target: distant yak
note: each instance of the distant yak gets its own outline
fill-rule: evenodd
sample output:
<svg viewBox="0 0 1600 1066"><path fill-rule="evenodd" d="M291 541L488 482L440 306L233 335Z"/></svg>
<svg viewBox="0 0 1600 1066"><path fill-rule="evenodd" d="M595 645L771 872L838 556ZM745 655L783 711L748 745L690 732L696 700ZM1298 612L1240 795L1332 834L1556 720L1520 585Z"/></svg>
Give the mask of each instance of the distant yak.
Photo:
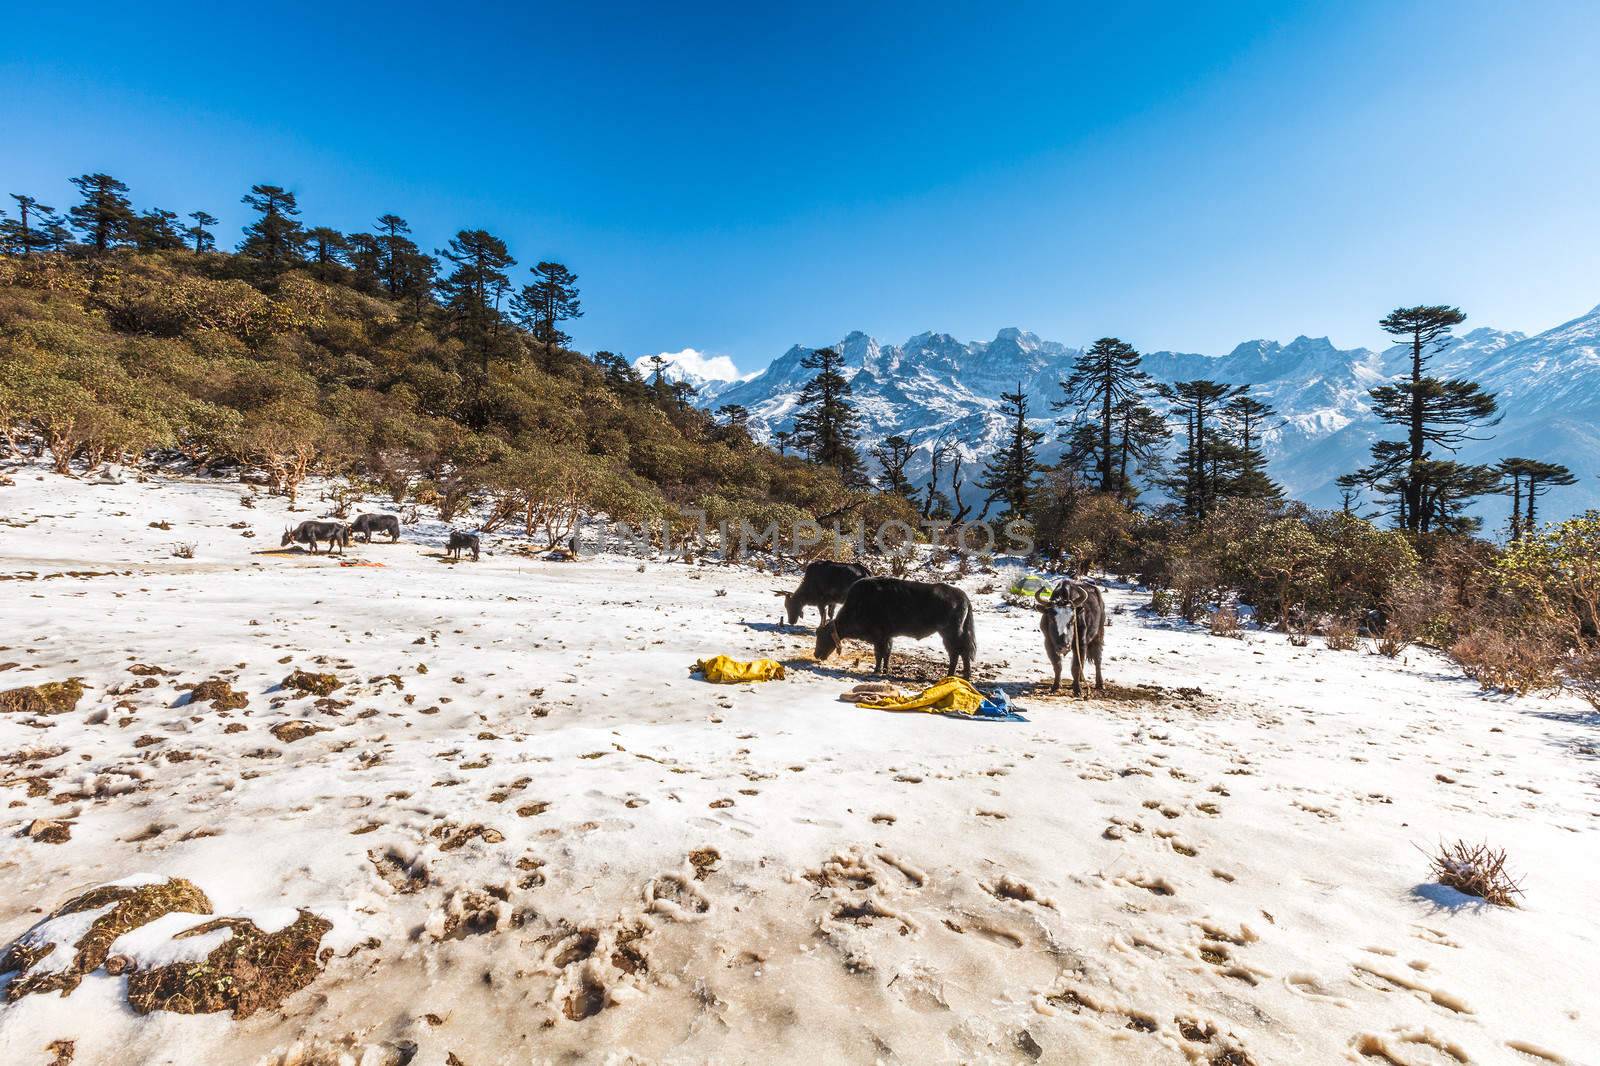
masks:
<svg viewBox="0 0 1600 1066"><path fill-rule="evenodd" d="M773 590L783 596L788 625L796 625L807 607L817 607L823 624L827 623L835 614L835 606L843 601L849 588L857 581L870 576L869 571L861 565L817 559L806 566L799 586L792 592Z"/></svg>
<svg viewBox="0 0 1600 1066"><path fill-rule="evenodd" d="M836 616L817 629L815 651L817 660L825 660L848 638L872 642L875 652L874 674L888 674L894 637L924 638L938 633L949 657L948 674L955 675L958 659L962 664L962 675L970 680L976 642L972 606L965 592L951 585L889 578L866 578L852 583Z"/></svg>
<svg viewBox="0 0 1600 1066"><path fill-rule="evenodd" d="M371 543L373 533L384 533L389 535L392 543L398 541L400 534L400 522L397 516L386 514L362 514L355 519L351 526L351 533L362 536L365 543Z"/></svg>
<svg viewBox="0 0 1600 1066"><path fill-rule="evenodd" d="M330 553L336 544L342 551L350 542L350 527L344 523L335 521L306 520L293 528L285 528L280 544L283 548L295 543L308 545L314 554L318 552L318 543L326 540Z"/></svg>
<svg viewBox="0 0 1600 1066"><path fill-rule="evenodd" d="M451 558L459 560L462 555L463 551L470 551L474 562L479 561L480 551L480 538L477 534L473 534L452 530L449 536L446 552Z"/></svg>

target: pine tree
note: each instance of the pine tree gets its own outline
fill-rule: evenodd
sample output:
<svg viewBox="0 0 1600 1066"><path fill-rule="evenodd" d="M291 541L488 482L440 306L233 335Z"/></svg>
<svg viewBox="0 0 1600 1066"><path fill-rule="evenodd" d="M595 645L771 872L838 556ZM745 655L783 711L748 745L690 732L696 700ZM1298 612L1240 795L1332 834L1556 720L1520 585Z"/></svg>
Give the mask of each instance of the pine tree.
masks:
<svg viewBox="0 0 1600 1066"><path fill-rule="evenodd" d="M134 218L126 184L106 174L98 173L84 175L70 180L83 196L82 202L68 210L71 226L83 235L85 245L98 254L103 254L125 240Z"/></svg>
<svg viewBox="0 0 1600 1066"><path fill-rule="evenodd" d="M634 405L642 405L648 398L648 393L643 379L637 369L621 356L609 351L598 351L591 359L601 369L607 388L625 402Z"/></svg>
<svg viewBox="0 0 1600 1066"><path fill-rule="evenodd" d="M1575 485L1577 480L1568 467L1561 464L1535 461L1525 471L1527 479L1525 531L1532 532L1536 527L1536 499L1547 492L1549 488Z"/></svg>
<svg viewBox="0 0 1600 1066"><path fill-rule="evenodd" d="M665 394L665 372L671 361L662 353L656 353L646 359L650 372L650 389L659 399Z"/></svg>
<svg viewBox="0 0 1600 1066"><path fill-rule="evenodd" d="M343 234L331 227L319 226L307 230L305 234L305 244L312 262L324 267L339 265L349 246Z"/></svg>
<svg viewBox="0 0 1600 1066"><path fill-rule="evenodd" d="M1195 520L1205 519L1221 495L1219 481L1221 458L1234 446L1218 432L1223 405L1244 391L1244 387L1224 384L1205 379L1198 379L1158 386L1159 394L1170 403L1172 413L1184 419L1186 442L1178 457L1182 472L1168 479L1167 486L1181 504L1184 514Z"/></svg>
<svg viewBox="0 0 1600 1066"><path fill-rule="evenodd" d="M1160 478L1164 464L1166 448L1172 434L1163 416L1139 398L1131 397L1119 404L1113 413L1116 429L1117 483L1122 486L1123 493L1130 501L1137 495L1133 481L1135 474L1148 482Z"/></svg>
<svg viewBox="0 0 1600 1066"><path fill-rule="evenodd" d="M1360 496L1360 490L1365 484L1357 474L1345 474L1335 478L1335 483L1341 493L1341 511L1347 515L1353 515Z"/></svg>
<svg viewBox="0 0 1600 1066"><path fill-rule="evenodd" d="M1429 360L1448 345L1451 330L1467 317L1456 307L1436 305L1395 309L1379 323L1388 334L1410 340L1411 362L1409 377L1370 390L1373 410L1382 421L1405 430L1405 439L1377 441L1372 448L1373 462L1358 472L1364 483L1392 499L1398 526L1414 533L1433 530L1433 519L1440 514L1436 501L1456 499L1461 492L1490 484L1478 469L1472 477L1464 476L1461 465L1432 460L1432 447L1453 453L1469 438L1472 428L1494 424L1497 405L1494 395L1484 392L1477 383L1460 379L1443 379L1427 374ZM1431 473L1446 479L1437 486L1426 480Z"/></svg>
<svg viewBox="0 0 1600 1066"><path fill-rule="evenodd" d="M198 254L215 248L215 234L208 228L217 225L219 219L202 210L189 213L189 217L195 223L183 232L194 241L194 251Z"/></svg>
<svg viewBox="0 0 1600 1066"><path fill-rule="evenodd" d="M745 406L737 404L727 404L719 407L716 413L723 421L718 427L714 435L716 439L738 446L748 446L752 441L749 428L750 413Z"/></svg>
<svg viewBox="0 0 1600 1066"><path fill-rule="evenodd" d="M175 212L161 209L151 209L137 216L130 226L129 234L136 248L141 251L177 250L184 248L184 240L178 226L179 215Z"/></svg>
<svg viewBox="0 0 1600 1066"><path fill-rule="evenodd" d="M53 218L53 208L41 204L33 197L14 193L10 196L17 204L17 218L0 221L0 249L7 254L16 254L26 258L35 250L44 250L52 246L47 228Z"/></svg>
<svg viewBox="0 0 1600 1066"><path fill-rule="evenodd" d="M810 352L800 363L801 368L818 372L801 390L798 405L800 412L794 420L795 441L810 461L832 468L849 484L858 485L862 482L861 460L857 447L857 415L850 400L851 386L842 373L844 359L835 349L825 348Z"/></svg>
<svg viewBox="0 0 1600 1066"><path fill-rule="evenodd" d="M1028 400L1019 381L1016 391L1001 394L1001 413L1009 420L1009 430L1005 443L986 461L979 487L989 492L991 500L999 499L1004 505L1003 519L1025 518L1036 489L1036 481L1041 468L1037 458L1038 445L1045 435L1028 424Z"/></svg>
<svg viewBox="0 0 1600 1066"><path fill-rule="evenodd" d="M780 456L786 456L788 448L793 445L794 435L793 430L775 430L771 436Z"/></svg>
<svg viewBox="0 0 1600 1066"><path fill-rule="evenodd" d="M1505 482L1509 481L1509 492L1513 498L1509 528L1512 541L1518 540L1535 529L1536 498L1555 486L1569 486L1577 482L1569 468L1563 465L1527 458L1515 457L1502 460L1495 469L1502 478L1502 491L1508 491ZM1526 512L1522 510L1526 499Z"/></svg>
<svg viewBox="0 0 1600 1066"><path fill-rule="evenodd" d="M419 247L407 236L411 231L409 224L402 217L392 214L386 214L377 219L379 232L375 240L377 260L374 265L376 272L389 296L398 299L403 295L407 280L412 271L408 264L421 253Z"/></svg>
<svg viewBox="0 0 1600 1066"><path fill-rule="evenodd" d="M296 219L300 212L294 194L276 185L257 184L240 200L261 216L244 230L244 237L238 248L240 255L257 260L271 270L286 267L301 260L305 233Z"/></svg>
<svg viewBox="0 0 1600 1066"><path fill-rule="evenodd" d="M1061 385L1063 396L1051 406L1056 410L1073 410L1073 423L1092 425L1093 432L1068 437L1074 440L1081 454L1092 445L1095 469L1103 492L1125 493L1129 488L1123 476L1127 464L1113 455L1118 412L1126 405L1137 400L1148 384L1148 377L1139 369L1142 356L1131 346L1116 338L1101 338L1076 358L1069 376Z"/></svg>
<svg viewBox="0 0 1600 1066"><path fill-rule="evenodd" d="M1422 532L1468 534L1476 532L1482 525L1481 519L1467 516L1465 510L1475 498L1499 491L1502 483L1499 472L1491 466L1464 464L1451 460L1425 459L1415 468L1422 490L1418 506ZM1391 494L1403 491L1404 483L1397 480L1385 488Z"/></svg>
<svg viewBox="0 0 1600 1066"><path fill-rule="evenodd" d="M53 212L40 215L38 227L41 250L49 251L64 251L72 244L72 236L64 217Z"/></svg>
<svg viewBox="0 0 1600 1066"><path fill-rule="evenodd" d="M1274 408L1248 395L1247 389L1227 402L1222 409L1222 417L1234 434L1233 468L1221 494L1233 497L1279 501L1283 498L1282 488L1266 472L1267 463L1261 443L1262 424L1276 413Z"/></svg>
<svg viewBox="0 0 1600 1066"><path fill-rule="evenodd" d="M516 264L503 241L483 230L461 230L438 255L454 265L454 269L438 283L437 289L455 333L477 363L474 385L474 418L479 426L487 423L486 399L489 383L489 368L499 340L502 322L501 305L510 288L509 268Z"/></svg>
<svg viewBox="0 0 1600 1066"><path fill-rule="evenodd" d="M570 345L571 337L560 330L560 323L582 316L576 275L561 263L544 261L537 264L532 270L534 281L522 289L515 299L515 306L534 338L544 349L547 364L553 360L555 350Z"/></svg>
<svg viewBox="0 0 1600 1066"><path fill-rule="evenodd" d="M882 491L910 499L915 491L905 475L905 471L914 453L911 441L903 435L895 434L887 437L877 446L872 449L871 454L882 470Z"/></svg>

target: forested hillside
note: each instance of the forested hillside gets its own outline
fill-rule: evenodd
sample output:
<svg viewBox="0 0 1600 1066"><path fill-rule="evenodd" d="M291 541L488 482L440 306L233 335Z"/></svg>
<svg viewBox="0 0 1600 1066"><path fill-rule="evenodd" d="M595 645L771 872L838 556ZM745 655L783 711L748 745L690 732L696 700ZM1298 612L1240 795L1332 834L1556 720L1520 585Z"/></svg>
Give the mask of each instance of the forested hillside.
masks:
<svg viewBox="0 0 1600 1066"><path fill-rule="evenodd" d="M205 211L182 229L175 211L135 211L122 184L102 174L75 179L84 199L65 218L21 195L0 236L0 427L9 448L43 447L62 473L167 449L206 467L246 465L267 470L277 490L292 495L310 472L349 474L450 520L471 500L489 525L517 522L532 532L562 527L576 512L600 510L620 519L679 518L682 508L702 509L716 520L747 517L759 528L863 505L868 494L848 491L831 469L780 456L689 404L685 388L658 375L648 382L617 354L572 352L560 325L582 313L575 275L560 263L540 262L518 282L518 262L500 240L482 230L463 230L433 256L420 249L399 216L383 215L369 234L303 226L293 193L259 184L244 199L258 214L234 252L219 251Z"/></svg>

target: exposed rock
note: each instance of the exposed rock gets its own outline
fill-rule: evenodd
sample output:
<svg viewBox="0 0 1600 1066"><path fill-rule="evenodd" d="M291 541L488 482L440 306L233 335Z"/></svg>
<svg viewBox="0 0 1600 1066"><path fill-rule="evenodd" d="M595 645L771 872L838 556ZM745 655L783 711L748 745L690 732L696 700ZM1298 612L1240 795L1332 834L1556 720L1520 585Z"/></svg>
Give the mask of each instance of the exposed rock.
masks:
<svg viewBox="0 0 1600 1066"><path fill-rule="evenodd" d="M63 843L70 840L70 825L64 822L45 819L35 819L24 829L24 835L35 841L43 843Z"/></svg>

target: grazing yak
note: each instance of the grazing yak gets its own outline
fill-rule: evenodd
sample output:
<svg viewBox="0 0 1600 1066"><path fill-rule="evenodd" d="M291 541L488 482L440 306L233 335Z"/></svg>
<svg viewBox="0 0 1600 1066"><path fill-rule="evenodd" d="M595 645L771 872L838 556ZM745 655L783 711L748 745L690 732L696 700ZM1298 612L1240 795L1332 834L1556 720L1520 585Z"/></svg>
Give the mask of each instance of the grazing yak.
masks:
<svg viewBox="0 0 1600 1066"><path fill-rule="evenodd" d="M1069 580L1060 581L1047 597L1044 589L1035 593L1036 605L1041 612L1040 627L1044 637L1045 649L1055 673L1051 691L1059 691L1064 653L1071 656L1072 689L1073 695L1081 695L1085 675L1084 660L1091 657L1095 667L1095 691L1103 691L1102 657L1106 619L1104 600L1098 587L1092 583Z"/></svg>
<svg viewBox="0 0 1600 1066"><path fill-rule="evenodd" d="M327 541L330 553L336 544L342 551L350 542L350 527L344 523L335 521L305 520L296 527L284 531L281 541L281 547L287 547L294 543L308 544L313 554L318 553L318 541Z"/></svg>
<svg viewBox="0 0 1600 1066"><path fill-rule="evenodd" d="M392 543L397 542L400 535L400 522L397 516L386 514L362 514L357 517L351 525L351 532L356 535L361 535L366 543L371 543L374 533L385 533L389 535Z"/></svg>
<svg viewBox="0 0 1600 1066"><path fill-rule="evenodd" d="M869 571L861 565L817 559L806 566L800 584L792 593L774 589L776 594L783 596L788 625L796 625L806 607L817 607L823 624L827 623L835 614L835 606L843 601L849 588L857 581L870 576Z"/></svg>
<svg viewBox="0 0 1600 1066"><path fill-rule="evenodd" d="M955 675L958 658L962 663L962 676L970 680L976 645L973 611L966 593L952 585L898 579L867 577L851 585L837 614L817 629L815 651L817 660L826 660L847 637L872 642L875 652L874 674L888 674L894 636L924 638L938 633L949 657L948 674Z"/></svg>
<svg viewBox="0 0 1600 1066"><path fill-rule="evenodd" d="M470 550L474 562L479 561L480 551L480 535L451 530L449 537L446 552L451 558L459 560L463 552Z"/></svg>

